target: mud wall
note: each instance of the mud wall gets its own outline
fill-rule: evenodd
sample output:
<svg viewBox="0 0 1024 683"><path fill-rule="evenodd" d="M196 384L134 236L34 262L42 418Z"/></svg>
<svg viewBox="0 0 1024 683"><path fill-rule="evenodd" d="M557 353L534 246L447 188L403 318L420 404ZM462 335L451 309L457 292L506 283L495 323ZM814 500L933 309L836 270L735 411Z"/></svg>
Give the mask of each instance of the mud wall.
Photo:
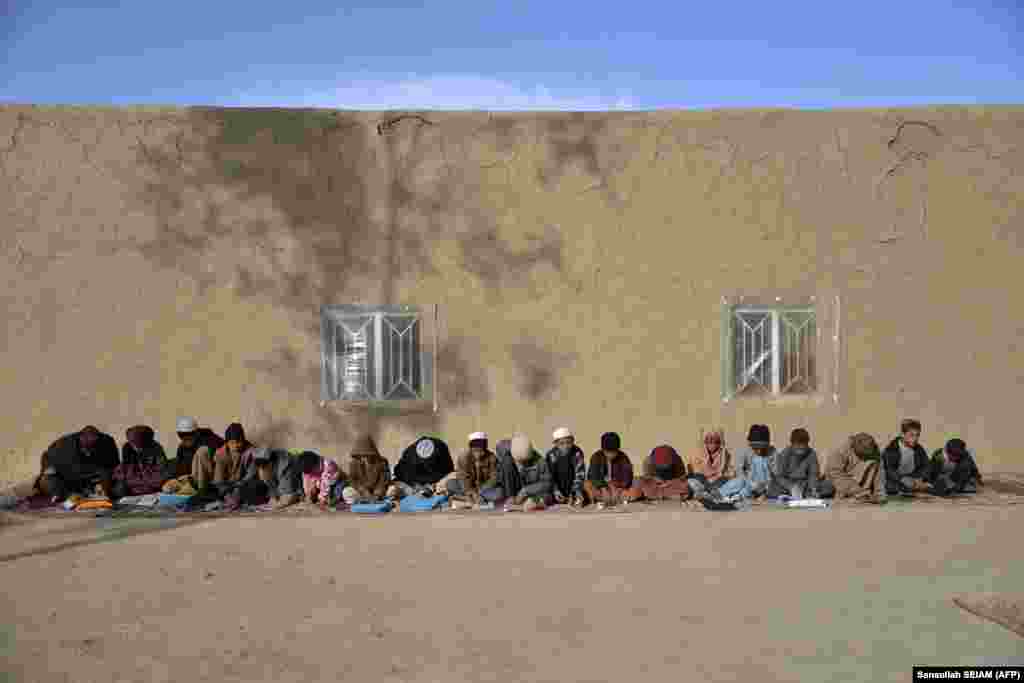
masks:
<svg viewBox="0 0 1024 683"><path fill-rule="evenodd" d="M426 113L421 116L325 111L0 107L0 189L5 319L0 477L12 478L34 472L39 454L54 437L92 422L122 438L126 426L148 422L171 447L175 416L189 413L219 430L240 419L259 443L310 447L343 458L358 430L371 429L391 458L419 431L440 431L459 448L468 432L482 428L497 436L524 429L541 445L558 424L573 426L588 453L606 429L622 432L625 450L638 457L664 440L690 452L701 426L724 425L732 442L742 441L749 422L766 422L780 443L794 426L807 425L820 449L859 429L889 439L904 415L922 418L929 448L956 434L976 448L983 467L1023 466L1016 427L1024 371L1018 346L1024 327L1021 286L1024 111L1020 107L818 112L748 111L587 114ZM440 411L375 417L319 404L320 304L357 302L440 304L442 331L437 371ZM795 293L842 300L839 400L720 400L720 303L722 295Z"/></svg>

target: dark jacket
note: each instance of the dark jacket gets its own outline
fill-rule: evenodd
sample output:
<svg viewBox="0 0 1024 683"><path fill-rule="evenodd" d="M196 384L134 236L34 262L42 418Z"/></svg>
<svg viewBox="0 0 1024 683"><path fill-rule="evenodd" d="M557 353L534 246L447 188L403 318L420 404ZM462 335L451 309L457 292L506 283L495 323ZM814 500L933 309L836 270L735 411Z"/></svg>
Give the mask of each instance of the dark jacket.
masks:
<svg viewBox="0 0 1024 683"><path fill-rule="evenodd" d="M287 451L273 450L269 452L272 466L272 479L268 482L263 482L267 488L267 494L272 498L287 496L301 496L303 492L302 485L302 473L299 458L290 456ZM254 460L249 462L242 480L244 484L260 481L258 471L258 463Z"/></svg>
<svg viewBox="0 0 1024 683"><path fill-rule="evenodd" d="M502 490L504 498L512 498L518 495L522 487L522 482L517 465L511 455L511 439L503 439L498 442L495 447L497 471L496 469L497 484Z"/></svg>
<svg viewBox="0 0 1024 683"><path fill-rule="evenodd" d="M553 479L554 490L567 497L582 495L585 473L584 454L578 446L573 446L572 450L565 456L556 448L549 450L545 457Z"/></svg>
<svg viewBox="0 0 1024 683"><path fill-rule="evenodd" d="M899 474L899 469L902 456L900 446L900 437L895 437L882 452L882 460L886 470L885 474L887 482L897 482L902 478ZM929 458L927 452L920 444L915 444L914 449L914 469L912 473L902 476L923 480L928 477L929 469Z"/></svg>
<svg viewBox="0 0 1024 683"><path fill-rule="evenodd" d="M968 453L961 458L959 462L954 463L946 454L944 449L937 449L933 454L930 460L928 470L928 481L934 485L943 475L948 475L959 490L969 484L982 485L982 478L980 472L972 455Z"/></svg>
<svg viewBox="0 0 1024 683"><path fill-rule="evenodd" d="M598 450L591 457L586 479L596 484L602 485L612 483L618 488L627 489L633 486L634 475L633 466L629 456L620 450L612 458L610 464L604 450Z"/></svg>
<svg viewBox="0 0 1024 683"><path fill-rule="evenodd" d="M82 449L79 442L80 431L62 436L54 442L41 456L41 471L45 472L47 468L53 467L60 477L73 480L78 478L78 473L87 468L98 468L111 472L121 463L114 438L108 434L100 433L98 441L91 455L86 454Z"/></svg>
<svg viewBox="0 0 1024 683"><path fill-rule="evenodd" d="M208 428L200 428L197 433L195 444L192 448L186 448L180 444L177 449L175 463L174 462L176 476L183 476L192 474L192 464L194 456L198 449L204 446L209 448L211 455L215 454L225 443L224 439Z"/></svg>
<svg viewBox="0 0 1024 683"><path fill-rule="evenodd" d="M394 468L394 478L398 481L413 486L433 485L455 470L455 467L448 447L444 441L430 437L423 437L406 448L403 452L399 461ZM417 448L421 442L430 442L433 447L433 452L429 457L425 458L420 457Z"/></svg>
<svg viewBox="0 0 1024 683"><path fill-rule="evenodd" d="M532 457L525 463L517 463L517 467L522 486L517 495L529 497L544 497L553 493L553 482L551 472L546 459L538 451L533 451Z"/></svg>

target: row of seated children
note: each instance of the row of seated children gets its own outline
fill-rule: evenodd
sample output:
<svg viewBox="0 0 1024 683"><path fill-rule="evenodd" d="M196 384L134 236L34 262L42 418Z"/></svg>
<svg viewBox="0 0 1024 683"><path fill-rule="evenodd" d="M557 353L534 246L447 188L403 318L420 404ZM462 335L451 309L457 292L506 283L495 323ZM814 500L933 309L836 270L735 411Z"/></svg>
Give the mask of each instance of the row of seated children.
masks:
<svg viewBox="0 0 1024 683"><path fill-rule="evenodd" d="M502 506L534 510L561 503L575 506L627 504L642 500L699 499L709 505L730 504L740 499L764 497L839 498L878 503L893 495L910 496L924 492L942 496L976 491L982 480L974 458L963 441L955 437L929 455L920 443L921 425L918 420L903 420L899 434L882 450L870 434L855 433L828 454L822 467L806 428L793 429L788 446L778 451L772 446L770 427L757 423L750 428L746 443L732 453L721 429L710 430L700 438L700 447L686 459L670 444L657 445L643 461L639 477L616 432L602 434L599 447L587 461L571 430L562 426L552 434L552 447L542 454L523 433L497 442L492 450L486 432L470 433L465 451L454 461L447 443L437 435L423 435L402 451L393 470L370 436L361 436L351 450L348 468L313 452L270 449L249 443L242 425L234 422L221 437L192 418L180 418L176 427L179 443L175 459L169 459L150 426L130 427L120 453L113 437L91 426L56 440L41 457L39 474L27 489L58 503L73 494L91 493L114 501L157 491L239 504L269 502L272 507L284 507L305 499L325 507L402 499L410 496L450 498L453 507Z"/></svg>

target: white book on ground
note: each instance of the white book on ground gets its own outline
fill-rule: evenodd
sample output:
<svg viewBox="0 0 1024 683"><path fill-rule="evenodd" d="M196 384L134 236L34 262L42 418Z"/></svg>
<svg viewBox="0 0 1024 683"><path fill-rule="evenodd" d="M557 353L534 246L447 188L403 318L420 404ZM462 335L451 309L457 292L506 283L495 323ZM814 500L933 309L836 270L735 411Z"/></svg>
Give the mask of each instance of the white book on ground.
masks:
<svg viewBox="0 0 1024 683"><path fill-rule="evenodd" d="M806 499L792 500L787 502L788 507L824 508L829 506L828 500L813 498L804 498Z"/></svg>

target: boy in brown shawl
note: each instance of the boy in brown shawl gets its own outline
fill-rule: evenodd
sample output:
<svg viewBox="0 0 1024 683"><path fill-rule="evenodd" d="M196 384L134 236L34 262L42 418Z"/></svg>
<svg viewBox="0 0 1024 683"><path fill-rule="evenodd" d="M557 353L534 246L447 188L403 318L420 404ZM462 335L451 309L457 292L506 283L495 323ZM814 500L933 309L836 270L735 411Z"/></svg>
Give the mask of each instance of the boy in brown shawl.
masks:
<svg viewBox="0 0 1024 683"><path fill-rule="evenodd" d="M357 441L351 453L351 460L349 468L349 484L342 492L344 501L349 504L380 501L384 499L391 479L389 463L380 453L372 437L364 434Z"/></svg>
<svg viewBox="0 0 1024 683"><path fill-rule="evenodd" d="M489 448L488 434L482 432L474 432L468 436L468 449L459 457L455 472L445 477L437 486L438 492L475 505L485 501L493 502L504 497L505 493L500 485L500 480L497 456Z"/></svg>
<svg viewBox="0 0 1024 683"><path fill-rule="evenodd" d="M846 442L829 455L826 470L826 477L834 486L836 499L852 499L858 502L873 503L884 503L886 498L885 485L885 473L878 444L872 436L866 433L858 433L848 438Z"/></svg>
<svg viewBox="0 0 1024 683"><path fill-rule="evenodd" d="M192 464L192 478L198 490L202 492L214 485L223 486L241 481L251 460L253 444L247 440L243 426L239 423L231 423L225 432L225 443L211 455L209 449L200 448L195 454Z"/></svg>

